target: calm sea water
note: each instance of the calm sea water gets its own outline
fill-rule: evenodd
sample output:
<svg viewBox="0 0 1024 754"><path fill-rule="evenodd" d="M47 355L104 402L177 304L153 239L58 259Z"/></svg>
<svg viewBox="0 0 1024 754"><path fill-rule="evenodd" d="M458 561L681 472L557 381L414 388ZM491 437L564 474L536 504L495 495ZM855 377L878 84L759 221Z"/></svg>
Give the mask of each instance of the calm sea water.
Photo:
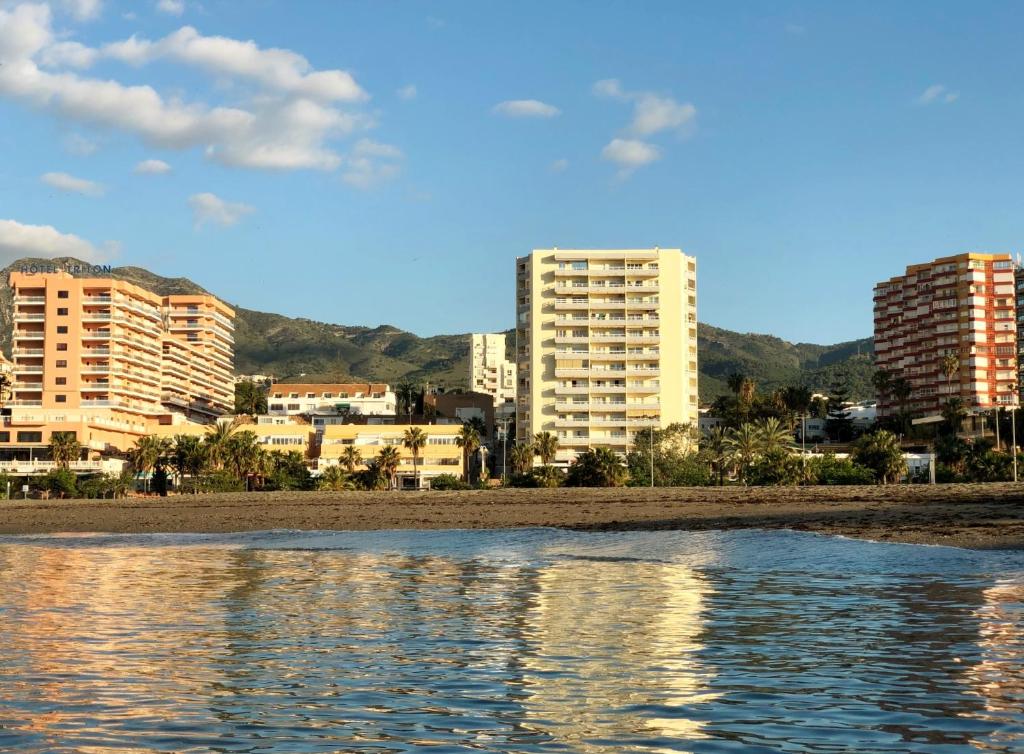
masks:
<svg viewBox="0 0 1024 754"><path fill-rule="evenodd" d="M0 751L37 752L608 752L1024 752L1024 554L870 543L783 532L581 534L548 530L240 534L0 538Z"/></svg>

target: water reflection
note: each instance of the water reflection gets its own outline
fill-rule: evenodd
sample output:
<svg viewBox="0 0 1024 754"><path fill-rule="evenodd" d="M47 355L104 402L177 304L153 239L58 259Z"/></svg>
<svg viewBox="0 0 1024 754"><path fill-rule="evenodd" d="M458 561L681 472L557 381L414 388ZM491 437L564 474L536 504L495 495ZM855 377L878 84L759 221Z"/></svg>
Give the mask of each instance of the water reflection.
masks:
<svg viewBox="0 0 1024 754"><path fill-rule="evenodd" d="M1024 556L987 574L997 561L946 557L939 572L913 548L898 552L928 567L909 565L883 546L771 535L571 535L549 532L451 534L322 536L318 539L174 540L44 540L0 545L0 750L115 752L132 750L256 752L417 751L584 752L909 752L1020 751L1024 746Z"/></svg>

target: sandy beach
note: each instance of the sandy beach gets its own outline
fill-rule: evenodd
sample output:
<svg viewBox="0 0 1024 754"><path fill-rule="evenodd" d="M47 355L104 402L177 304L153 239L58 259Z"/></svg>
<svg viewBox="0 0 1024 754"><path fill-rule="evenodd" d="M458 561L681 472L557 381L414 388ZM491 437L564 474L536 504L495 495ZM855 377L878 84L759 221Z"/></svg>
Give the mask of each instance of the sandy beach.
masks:
<svg viewBox="0 0 1024 754"><path fill-rule="evenodd" d="M1024 548L1024 485L996 484L988 485L899 486L879 487L580 489L391 493L327 492L234 493L106 501L84 500L16 500L0 502L0 535L69 532L225 532L279 529L326 530L558 527L580 530L629 530L792 529L884 541L948 545L972 548Z"/></svg>

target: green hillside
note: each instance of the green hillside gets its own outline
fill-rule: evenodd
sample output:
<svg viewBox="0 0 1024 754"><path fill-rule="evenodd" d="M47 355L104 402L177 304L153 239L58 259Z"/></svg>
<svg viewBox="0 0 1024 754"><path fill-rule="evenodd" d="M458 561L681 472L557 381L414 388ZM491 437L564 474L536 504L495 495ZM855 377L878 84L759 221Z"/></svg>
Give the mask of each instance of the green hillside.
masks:
<svg viewBox="0 0 1024 754"><path fill-rule="evenodd" d="M241 374L271 374L278 378L309 382L351 380L396 383L404 381L465 388L468 368L469 334L420 337L386 324L371 328L332 324L236 307L236 371ZM849 381L851 397L858 400L871 397L872 341L867 339L827 346L801 343L794 344L769 335L743 334L703 324L698 327L701 401L709 401L726 391L726 377L737 370L753 378L762 390L799 383L823 392L836 377ZM161 294L206 292L188 278L166 278L139 267L114 267L111 276L132 282ZM0 272L0 347L9 355L13 298L8 283L8 273L26 264L83 264L75 259L39 260L23 258Z"/></svg>

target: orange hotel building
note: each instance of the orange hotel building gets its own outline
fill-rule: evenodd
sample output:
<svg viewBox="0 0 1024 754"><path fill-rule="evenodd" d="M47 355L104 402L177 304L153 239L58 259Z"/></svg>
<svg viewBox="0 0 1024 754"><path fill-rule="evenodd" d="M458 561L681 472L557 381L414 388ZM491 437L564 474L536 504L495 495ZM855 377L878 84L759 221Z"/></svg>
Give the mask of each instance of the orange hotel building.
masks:
<svg viewBox="0 0 1024 754"><path fill-rule="evenodd" d="M4 406L0 434L0 458L21 460L47 447L53 432L73 432L90 455L122 452L132 447L136 439L167 425L203 424L233 410L233 310L212 295L159 295L128 282L98 277L78 278L64 272L38 274L14 272L9 276L14 301L12 342L13 378L11 397Z"/></svg>
<svg viewBox="0 0 1024 754"><path fill-rule="evenodd" d="M937 415L950 396L959 396L968 410L984 410L1015 403L1015 387L1017 382L1016 313L1013 261L1008 254L965 253L907 267L905 274L877 284L874 290L874 336L877 367L892 376L908 378L913 390L906 408L915 416ZM880 395L879 416L892 415L899 409L891 395ZM942 364L947 354L955 354L959 360L958 372L947 377Z"/></svg>

